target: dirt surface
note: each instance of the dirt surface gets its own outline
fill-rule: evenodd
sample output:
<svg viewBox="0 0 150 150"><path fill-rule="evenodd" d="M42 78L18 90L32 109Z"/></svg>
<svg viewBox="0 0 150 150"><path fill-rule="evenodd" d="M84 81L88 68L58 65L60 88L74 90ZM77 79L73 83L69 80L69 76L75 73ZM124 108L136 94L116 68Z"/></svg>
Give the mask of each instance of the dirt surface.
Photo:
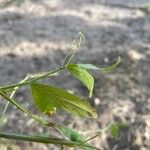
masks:
<svg viewBox="0 0 150 150"><path fill-rule="evenodd" d="M82 63L91 63L100 66L107 66L116 60L119 55L122 59L122 63L117 70L111 73L103 74L99 72L93 72L95 79L95 84L94 95L90 100L88 97L88 92L84 86L78 81L74 79L66 72L62 72L56 77L52 77L45 81L50 84L58 86L71 91L76 94L87 98L96 108L99 115L98 119L94 120L75 118L63 112L59 112L53 117L48 119L68 126L81 131L87 131L100 129L104 128L113 121L121 121L129 124L131 127L121 131L118 139L113 139L109 132L103 132L95 139L90 143L104 150L150 150L150 144L150 111L150 58L150 14L143 8L148 1L140 0L126 1L116 0L115 2L112 0L74 0L64 0L39 1L41 0L26 1L22 6L18 7L11 1L0 0L0 84L3 85L16 82L23 78L26 74L47 71L55 68L61 64L64 57L70 44L79 31L85 34L86 40L79 52L74 61ZM54 134L53 132L39 126L35 123L32 123L30 119L10 105L5 118L5 123L3 131L22 133L30 133ZM12 149L17 150L37 150L58 149L60 148L49 145L21 142L14 142L2 141L0 145L0 150ZM16 93L15 98L22 104L35 113L39 113L32 101L28 89L23 87ZM2 112L5 103L0 100L0 112Z"/></svg>

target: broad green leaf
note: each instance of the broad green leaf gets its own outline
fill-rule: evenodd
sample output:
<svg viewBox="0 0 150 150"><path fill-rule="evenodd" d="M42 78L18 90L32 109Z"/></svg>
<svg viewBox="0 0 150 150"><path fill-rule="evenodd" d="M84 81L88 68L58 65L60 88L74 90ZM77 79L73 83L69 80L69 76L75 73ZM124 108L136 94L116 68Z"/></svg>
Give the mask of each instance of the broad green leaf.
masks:
<svg viewBox="0 0 150 150"><path fill-rule="evenodd" d="M113 64L110 66L104 68L100 68L95 66L91 64L77 64L78 67L84 69L98 70L105 72L109 72L114 70L120 63L121 62L121 58L119 56L117 60L114 64Z"/></svg>
<svg viewBox="0 0 150 150"><path fill-rule="evenodd" d="M75 131L63 126L59 126L58 128L64 136L68 138L70 141L75 142L81 143L81 145L80 147L79 145L80 149L85 150L96 150L93 148L89 148L82 145L82 144L86 144L86 142L84 141L86 141L83 137L82 135Z"/></svg>
<svg viewBox="0 0 150 150"><path fill-rule="evenodd" d="M73 75L73 76L82 81L82 82L89 90L90 94L89 94L91 98L93 91L94 83L94 79L86 70L81 68L76 64L70 64L68 65L67 66L68 71Z"/></svg>
<svg viewBox="0 0 150 150"><path fill-rule="evenodd" d="M39 108L41 111L46 113L50 111L53 111L54 107L62 109L68 112L81 117L85 117L96 118L97 116L96 110L86 101L74 95L69 93L62 89L53 86L43 85L45 84L32 83L31 85L31 89L32 95L36 104Z"/></svg>

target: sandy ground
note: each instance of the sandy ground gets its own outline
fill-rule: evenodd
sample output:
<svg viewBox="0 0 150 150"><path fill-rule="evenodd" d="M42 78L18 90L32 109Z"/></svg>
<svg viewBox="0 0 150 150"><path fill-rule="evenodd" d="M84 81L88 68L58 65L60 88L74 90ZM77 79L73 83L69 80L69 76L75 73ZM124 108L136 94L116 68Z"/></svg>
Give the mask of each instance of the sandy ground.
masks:
<svg viewBox="0 0 150 150"><path fill-rule="evenodd" d="M86 40L79 52L74 61L82 63L91 63L100 66L107 66L113 62L118 56L122 56L122 65L115 71L111 73L105 74L94 72L95 82L94 96L90 100L91 104L95 106L99 115L98 120L93 120L76 118L72 127L76 130L88 131L97 129L101 129L108 125L111 121L121 121L129 123L132 130L121 131L118 140L112 138L109 132L102 133L99 137L92 141L92 144L104 150L146 150L150 149L150 145L148 141L150 141L150 93L149 95L150 82L150 14L142 8L149 0L135 0L131 1L111 0L74 0L57 0L45 1L35 0L31 2L27 1L20 8L10 1L6 1L0 0L0 83L3 85L16 82L23 78L26 74L45 71L55 68L62 63L64 57L70 44L79 31L85 34ZM6 115L5 124L3 129L4 131L20 133L40 133L53 134L53 132L39 126L35 123L31 124L28 117L18 111L14 107L10 106ZM88 98L88 93L85 87L78 81L74 79L66 72L62 72L57 77L53 77L45 81L51 84L56 85L65 89L70 90L76 94ZM0 145L0 150L5 150L9 147L10 149L35 150L60 149L49 145L38 144L22 142L15 142L11 143L7 141L3 141ZM39 112L33 104L28 89L23 88L16 93L15 98L22 104L35 113ZM64 112L59 112L52 118L47 118L56 122L64 124L71 127L74 118ZM2 111L5 103L0 100L0 112Z"/></svg>

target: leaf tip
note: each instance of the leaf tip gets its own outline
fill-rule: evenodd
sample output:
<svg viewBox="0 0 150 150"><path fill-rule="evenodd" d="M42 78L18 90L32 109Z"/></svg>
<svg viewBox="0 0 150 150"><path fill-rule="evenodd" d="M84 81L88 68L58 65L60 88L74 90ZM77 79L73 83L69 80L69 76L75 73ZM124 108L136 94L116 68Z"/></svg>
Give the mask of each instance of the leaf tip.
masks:
<svg viewBox="0 0 150 150"><path fill-rule="evenodd" d="M94 119L98 118L98 115L95 109L94 109L92 113L88 113L88 115L90 118L94 118Z"/></svg>

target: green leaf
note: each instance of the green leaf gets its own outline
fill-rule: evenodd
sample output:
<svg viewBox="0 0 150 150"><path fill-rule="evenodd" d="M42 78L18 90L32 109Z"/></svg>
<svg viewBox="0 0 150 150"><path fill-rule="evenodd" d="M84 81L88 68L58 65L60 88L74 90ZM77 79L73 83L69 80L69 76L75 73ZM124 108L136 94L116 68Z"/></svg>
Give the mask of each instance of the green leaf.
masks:
<svg viewBox="0 0 150 150"><path fill-rule="evenodd" d="M86 142L84 141L86 141L83 137L82 135L75 131L63 126L59 126L58 128L64 136L68 138L70 141L75 142L81 143L81 146L78 146L83 150L96 150L93 148L89 148L82 145L82 144L86 144Z"/></svg>
<svg viewBox="0 0 150 150"><path fill-rule="evenodd" d="M113 64L112 65L105 68L101 68L100 71L106 72L110 72L114 70L121 62L121 57L118 57L117 61Z"/></svg>
<svg viewBox="0 0 150 150"><path fill-rule="evenodd" d="M117 139L118 138L119 130L123 128L126 128L128 126L126 124L120 123L113 123L110 127L111 134L114 139Z"/></svg>
<svg viewBox="0 0 150 150"><path fill-rule="evenodd" d="M89 94L91 98L93 92L94 84L94 79L86 70L81 68L76 64L69 64L68 66L67 64L67 69L73 76L82 81L82 82L89 90L90 94Z"/></svg>
<svg viewBox="0 0 150 150"><path fill-rule="evenodd" d="M99 70L101 69L91 64L77 64L77 66L83 69L88 69L95 70Z"/></svg>
<svg viewBox="0 0 150 150"><path fill-rule="evenodd" d="M113 64L110 66L104 68L100 68L95 66L91 64L77 64L78 67L84 69L98 70L101 71L106 72L110 72L114 70L120 63L121 62L121 58L119 56L117 60L114 64Z"/></svg>
<svg viewBox="0 0 150 150"><path fill-rule="evenodd" d="M62 89L52 86L50 86L42 84L32 83L31 85L31 89L32 95L36 104L39 108L41 111L46 113L53 110L54 108L54 107L62 109L68 112L81 117L85 117L96 118L97 116L96 110L86 101L74 95L69 93Z"/></svg>
<svg viewBox="0 0 150 150"><path fill-rule="evenodd" d="M68 128L63 126L59 126L58 128L62 133L65 137L67 137L70 141L77 142L84 142L85 141L82 135L77 132L72 130Z"/></svg>
<svg viewBox="0 0 150 150"><path fill-rule="evenodd" d="M118 136L118 134L119 130L117 125L116 124L112 124L110 130L111 128L111 135L114 136L112 137L116 139Z"/></svg>

